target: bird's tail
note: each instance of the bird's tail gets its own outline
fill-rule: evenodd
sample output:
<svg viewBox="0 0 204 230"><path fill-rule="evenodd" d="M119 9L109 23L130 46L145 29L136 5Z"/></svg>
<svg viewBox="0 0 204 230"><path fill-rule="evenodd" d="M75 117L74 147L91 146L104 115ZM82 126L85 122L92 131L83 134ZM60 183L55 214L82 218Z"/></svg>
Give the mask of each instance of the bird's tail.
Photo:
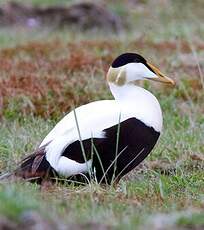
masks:
<svg viewBox="0 0 204 230"><path fill-rule="evenodd" d="M10 178L13 174L12 172L10 173L11 172L5 172L7 173L3 173L1 176L0 174L0 181Z"/></svg>
<svg viewBox="0 0 204 230"><path fill-rule="evenodd" d="M6 173L1 176L0 175L0 180L2 180L13 176L16 177L25 179L32 182L36 182L41 183L42 180L47 178L54 177L56 174L53 170L49 163L46 159L46 155L45 148L47 146L43 146L39 148L36 151L25 158L20 162L18 167L11 173Z"/></svg>

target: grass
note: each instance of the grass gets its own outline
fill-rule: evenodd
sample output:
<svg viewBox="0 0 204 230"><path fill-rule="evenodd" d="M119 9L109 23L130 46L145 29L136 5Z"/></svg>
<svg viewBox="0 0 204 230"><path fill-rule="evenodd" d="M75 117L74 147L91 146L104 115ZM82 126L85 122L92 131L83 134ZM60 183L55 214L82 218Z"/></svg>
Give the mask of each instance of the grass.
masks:
<svg viewBox="0 0 204 230"><path fill-rule="evenodd" d="M204 70L202 62L204 55L204 45L201 39L204 33L203 21L201 10L203 5L202 1L189 1L182 5L182 1L172 2L168 1L155 8L152 1L145 1L139 4L139 8L129 5L125 6L121 3L115 8L111 2L109 6L122 15L131 10L128 18L131 27L117 35L89 32L84 34L71 31L34 31L1 29L0 34L1 47L0 54L0 114L1 118L0 135L0 171L5 171L13 169L18 161L27 153L32 152L57 121L73 107L92 101L111 97L104 79L107 68L113 58L123 51L135 51L142 54L168 75L176 80L177 84L176 88L168 88L164 86L147 82L141 84L155 94L159 100L163 111L164 119L164 129L158 145L142 165L125 177L116 188L110 187L101 187L94 183L86 186L79 186L56 184L51 186L47 184L40 186L20 181L8 181L0 184L0 215L6 217L17 225L24 221L25 213L39 213L41 220L50 223L57 224L58 228L62 225L80 227L87 229L100 227L122 229L159 229L162 223L168 229L202 229L204 225L203 219L204 207L204 142L203 77ZM34 2L40 5L40 0Z"/></svg>

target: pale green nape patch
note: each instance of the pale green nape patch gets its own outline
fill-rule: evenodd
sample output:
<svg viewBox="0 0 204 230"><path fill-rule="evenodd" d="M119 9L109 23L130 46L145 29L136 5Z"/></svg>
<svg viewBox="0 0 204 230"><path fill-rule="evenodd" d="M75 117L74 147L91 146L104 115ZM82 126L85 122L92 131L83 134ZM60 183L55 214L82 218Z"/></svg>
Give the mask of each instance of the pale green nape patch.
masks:
<svg viewBox="0 0 204 230"><path fill-rule="evenodd" d="M107 81L115 84L118 86L121 86L125 84L126 82L126 72L124 68L122 67L114 68L110 67L108 72L107 75Z"/></svg>

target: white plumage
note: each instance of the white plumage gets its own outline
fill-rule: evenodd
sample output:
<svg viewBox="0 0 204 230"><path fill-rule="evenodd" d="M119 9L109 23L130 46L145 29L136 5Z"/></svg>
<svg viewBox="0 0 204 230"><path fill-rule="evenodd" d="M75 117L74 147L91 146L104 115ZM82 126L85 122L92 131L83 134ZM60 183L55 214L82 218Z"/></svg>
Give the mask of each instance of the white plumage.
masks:
<svg viewBox="0 0 204 230"><path fill-rule="evenodd" d="M47 175L46 170L52 169L59 174L67 177L87 172L94 168L96 174L96 178L103 181L104 175L104 169L107 171L108 181L110 184L114 175L117 181L141 162L151 151L158 139L162 128L162 112L158 101L155 96L143 88L135 85L137 80L146 79L164 82L174 84L172 80L165 76L155 67L147 62L144 58L137 54L131 53L125 53L115 59L107 74L107 81L114 98L113 100L106 100L96 101L79 107L69 113L60 121L56 125L44 139L36 152L25 160L21 166L19 175L25 178L29 177L38 176L42 177ZM94 140L94 144L100 149L99 156L102 159L100 165L98 158L94 155L90 158L90 153L92 144L91 140ZM85 144L86 148L84 157L80 144ZM118 127L120 127L118 147L116 147L118 131ZM116 149L123 151L120 156L116 156ZM116 171L111 165L116 160Z"/></svg>
<svg viewBox="0 0 204 230"><path fill-rule="evenodd" d="M77 162L61 156L61 154L68 145L78 140L79 140L79 133L77 129L77 121L80 131L81 139L84 140L91 138L100 138L104 137L103 130L119 123L129 118L134 117L142 121L147 125L154 128L156 131L160 132L162 128L162 115L160 106L155 96L146 90L140 87L132 85L117 86L113 84L110 84L111 91L115 97L115 100L106 100L93 102L79 107L75 109L76 118L73 111L66 115L50 132L41 143L40 147L50 142L46 148L46 158L53 168L58 172L66 176L74 175L80 173L87 171L86 168L86 163L81 164ZM91 168L91 162L89 161L89 165Z"/></svg>

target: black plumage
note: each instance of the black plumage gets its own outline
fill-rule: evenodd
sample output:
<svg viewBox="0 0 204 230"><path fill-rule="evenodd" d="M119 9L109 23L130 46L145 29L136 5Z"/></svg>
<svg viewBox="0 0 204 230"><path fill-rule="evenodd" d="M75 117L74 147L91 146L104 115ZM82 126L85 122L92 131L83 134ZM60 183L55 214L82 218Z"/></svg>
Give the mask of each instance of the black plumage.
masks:
<svg viewBox="0 0 204 230"><path fill-rule="evenodd" d="M117 68L123 66L127 64L134 63L141 63L145 65L148 69L154 73L155 73L155 72L147 62L146 59L144 59L141 55L134 53L125 53L123 54L122 54L116 58L113 62L111 66L114 68Z"/></svg>
<svg viewBox="0 0 204 230"><path fill-rule="evenodd" d="M103 183L107 183L109 184L114 181L118 181L126 174L134 168L147 157L158 140L160 133L156 131L151 127L149 127L139 120L135 118L130 118L118 124L104 130L105 135L104 138L95 138L83 140L83 149L87 160L93 159L91 172L94 172L98 182ZM16 175L26 178L30 178L34 181L41 182L43 178L56 177L57 173L50 165L45 156L46 153L45 146L39 149L23 161L20 167L16 171ZM85 161L80 142L79 140L71 144L63 151L62 156L66 157L79 163L84 163ZM72 180L85 182L83 175L75 175L68 178ZM88 172L85 176L89 177Z"/></svg>
<svg viewBox="0 0 204 230"><path fill-rule="evenodd" d="M15 175L34 181L40 182L45 178L49 178L61 175L72 175L68 178L79 181L84 177L80 174L85 173L87 177L94 176L98 182L107 183L118 182L121 178L144 160L154 147L159 137L162 126L162 112L159 104L156 98L149 92L141 87L135 86L136 80L147 79L174 84L174 81L162 74L159 70L144 59L141 55L134 53L125 53L118 56L113 62L107 73L107 81L115 100L104 100L89 103L75 109L77 120L79 117L79 128L83 131L82 136L88 137L80 142L77 133L76 120L73 119L73 113L71 112L62 119L45 138L38 149L32 154L23 160L20 166L15 171ZM118 125L115 120L119 112L122 112L123 121ZM98 138L91 138L93 132ZM90 113L90 117L86 119ZM89 170L92 172L90 176ZM84 164L88 161L87 165ZM89 169L90 165L92 170Z"/></svg>
<svg viewBox="0 0 204 230"><path fill-rule="evenodd" d="M145 159L152 149L156 143L159 137L160 133L156 131L151 127L149 127L139 120L135 118L131 118L121 122L118 127L118 124L104 130L105 136L104 138L95 138L91 139L83 140L83 147L86 154L86 160L93 158L93 162L92 167L94 171L95 168L96 176L98 182L106 182L110 183L114 179L118 180ZM80 142L76 141L67 147L64 151L62 155L76 161L80 163L84 163L85 162L81 148ZM119 134L119 138L117 138L117 134Z"/></svg>

